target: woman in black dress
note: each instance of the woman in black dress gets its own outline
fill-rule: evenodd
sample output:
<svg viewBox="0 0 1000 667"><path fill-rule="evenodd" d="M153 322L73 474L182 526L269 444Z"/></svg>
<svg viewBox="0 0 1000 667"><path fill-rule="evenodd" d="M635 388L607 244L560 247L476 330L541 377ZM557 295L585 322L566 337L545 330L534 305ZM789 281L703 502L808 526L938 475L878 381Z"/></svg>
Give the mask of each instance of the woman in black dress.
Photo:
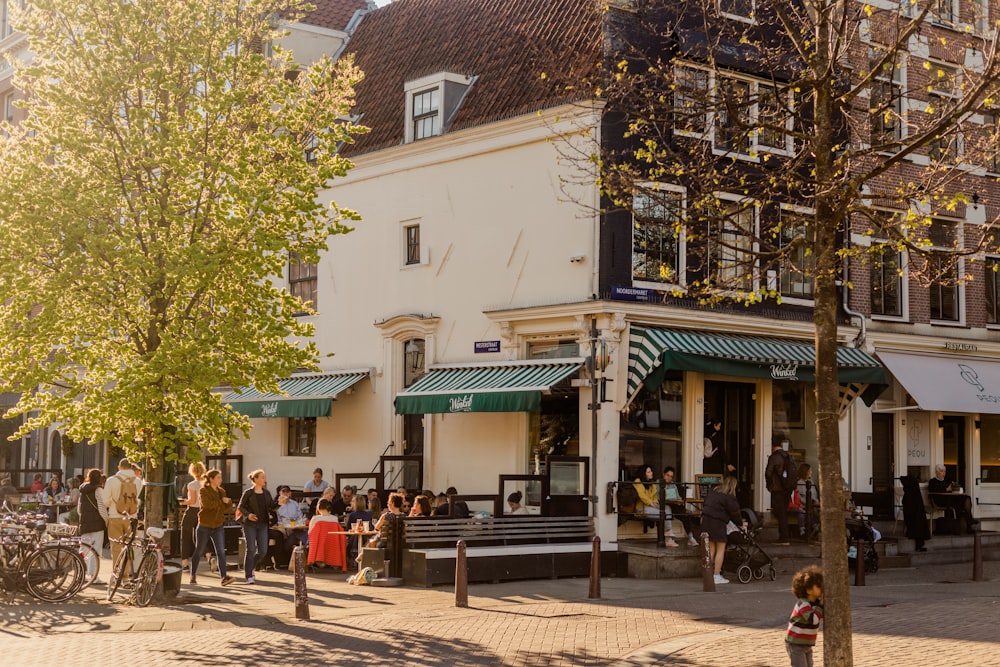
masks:
<svg viewBox="0 0 1000 667"><path fill-rule="evenodd" d="M731 521L736 524L746 526L746 522L742 520L736 495L737 481L735 477L726 476L719 485L710 491L704 501L702 512L702 532L706 532L709 537L710 556L714 565L714 579L716 584L725 584L730 582L721 575L727 539L727 524Z"/></svg>
<svg viewBox="0 0 1000 667"><path fill-rule="evenodd" d="M728 463L724 446L724 436L722 432L722 421L718 419L709 419L706 423L703 442L703 472L713 474L728 474L735 471L735 467Z"/></svg>

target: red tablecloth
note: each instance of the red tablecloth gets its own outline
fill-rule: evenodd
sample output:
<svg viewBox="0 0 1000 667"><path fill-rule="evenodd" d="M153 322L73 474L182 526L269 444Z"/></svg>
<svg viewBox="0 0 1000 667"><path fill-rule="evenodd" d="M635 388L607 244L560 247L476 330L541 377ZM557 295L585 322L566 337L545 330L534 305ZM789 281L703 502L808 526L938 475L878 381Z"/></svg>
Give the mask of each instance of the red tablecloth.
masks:
<svg viewBox="0 0 1000 667"><path fill-rule="evenodd" d="M347 571L346 540L343 530L338 522L316 522L309 530L309 548L308 563L322 562L330 566L340 566L343 571Z"/></svg>

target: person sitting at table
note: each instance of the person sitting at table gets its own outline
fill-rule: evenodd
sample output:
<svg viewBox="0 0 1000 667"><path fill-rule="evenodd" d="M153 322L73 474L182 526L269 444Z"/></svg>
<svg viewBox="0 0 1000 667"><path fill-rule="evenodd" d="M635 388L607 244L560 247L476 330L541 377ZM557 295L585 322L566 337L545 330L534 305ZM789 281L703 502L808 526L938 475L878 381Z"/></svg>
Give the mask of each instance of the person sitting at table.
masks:
<svg viewBox="0 0 1000 667"><path fill-rule="evenodd" d="M958 492L955 483L946 480L946 466L938 463L935 467L935 476L928 481L928 494L936 494L930 497L932 503L942 507L951 508L955 513L956 517L965 520L967 529L971 532L978 528L979 523L972 514L971 496Z"/></svg>
<svg viewBox="0 0 1000 667"><path fill-rule="evenodd" d="M331 513L332 506L332 502L326 498L321 498L317 504L316 513L309 521L309 534L314 535L318 535L313 530L322 530L325 524L331 527L335 523L339 529L339 519ZM317 560L313 554L309 564L314 567L323 568L328 566L323 560Z"/></svg>
<svg viewBox="0 0 1000 667"><path fill-rule="evenodd" d="M303 488L303 492L308 493L321 493L330 485L327 481L323 479L323 472L322 468L316 468L313 472L312 480L307 481Z"/></svg>
<svg viewBox="0 0 1000 667"><path fill-rule="evenodd" d="M308 518L310 519L317 515L318 511L318 503L324 499L329 501L332 507L336 491L335 487L328 486L322 491L322 495L312 500L309 507Z"/></svg>
<svg viewBox="0 0 1000 667"><path fill-rule="evenodd" d="M3 477L0 481L0 501L5 501L15 504L20 502L20 494L17 488L12 485L12 481L10 477Z"/></svg>
<svg viewBox="0 0 1000 667"><path fill-rule="evenodd" d="M57 517L57 522L62 523L67 523L72 509L77 506L80 498L80 482L78 478L74 476L67 479L67 488L66 493L68 497L67 501L71 506L64 512L59 513Z"/></svg>
<svg viewBox="0 0 1000 667"><path fill-rule="evenodd" d="M431 517L433 511L429 499L423 495L418 495L413 501L412 509L409 513L409 516L414 517Z"/></svg>
<svg viewBox="0 0 1000 667"><path fill-rule="evenodd" d="M508 514L513 515L528 515L528 510L520 504L523 497L523 495L520 490L516 490L507 497L507 502L510 509Z"/></svg>
<svg viewBox="0 0 1000 667"><path fill-rule="evenodd" d="M659 503L659 489L655 479L655 472L651 465L646 464L641 468L640 476L634 480L633 486L638 495L639 500L635 512L643 514L648 522L657 521L661 515L661 509ZM668 532L665 538L665 547L675 548L680 546ZM664 518L668 523L672 522L672 512L670 507L663 509Z"/></svg>
<svg viewBox="0 0 1000 667"><path fill-rule="evenodd" d="M448 497L446 494L442 493L437 495L436 502L433 514L435 516L448 516L450 509Z"/></svg>
<svg viewBox="0 0 1000 667"><path fill-rule="evenodd" d="M308 526L299 506L291 497L291 488L287 485L278 485L277 492L276 526L269 530L269 537L275 541L274 565L278 569L283 569L288 566L294 547L300 543L308 548Z"/></svg>
<svg viewBox="0 0 1000 667"><path fill-rule="evenodd" d="M397 493L390 493L388 500L388 504L387 511L380 516L373 530L379 531L379 535L373 537L369 542L369 546L385 546L388 542L388 532L391 521L390 517L400 517L405 516L403 509L404 498Z"/></svg>
<svg viewBox="0 0 1000 667"><path fill-rule="evenodd" d="M461 500L453 502L454 508L453 514L455 518L468 518L470 515L470 511L466 502ZM448 497L450 503L452 497L459 494L456 487L452 486L447 489L445 493Z"/></svg>
<svg viewBox="0 0 1000 667"><path fill-rule="evenodd" d="M352 498L352 505L351 510L347 517L346 524L349 532L357 521L368 522L372 521L372 514L368 509L365 497L357 495Z"/></svg>
<svg viewBox="0 0 1000 667"><path fill-rule="evenodd" d="M35 494L41 492L45 487L43 480L43 475L40 473L36 473L33 478L33 482L30 488L30 493Z"/></svg>
<svg viewBox="0 0 1000 667"><path fill-rule="evenodd" d="M687 507L675 479L676 470L671 466L667 466L663 471L662 476L664 483L664 492L669 512L678 519L682 527L681 535L672 535L683 539L687 535L689 546L699 546L692 527L692 518L687 511ZM673 534L673 525L671 519L671 534Z"/></svg>
<svg viewBox="0 0 1000 667"><path fill-rule="evenodd" d="M58 477L52 476L48 484L44 489L42 493L42 502L46 504L54 505L60 502L65 490L61 484ZM57 519L57 507L50 507L44 509L48 523L55 523Z"/></svg>

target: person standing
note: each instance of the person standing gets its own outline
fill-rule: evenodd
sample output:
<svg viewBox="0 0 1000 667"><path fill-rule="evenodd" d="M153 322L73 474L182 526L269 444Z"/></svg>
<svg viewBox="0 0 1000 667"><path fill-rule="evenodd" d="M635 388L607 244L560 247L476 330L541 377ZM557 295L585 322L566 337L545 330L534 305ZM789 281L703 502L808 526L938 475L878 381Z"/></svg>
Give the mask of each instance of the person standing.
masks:
<svg viewBox="0 0 1000 667"><path fill-rule="evenodd" d="M202 479L206 472L205 467L202 463L196 462L189 465L188 472L193 478L186 486L187 496L183 503L186 507L181 526L181 547L182 567L187 568L188 562L195 550L196 532L199 511L201 507L200 493L202 486Z"/></svg>
<svg viewBox="0 0 1000 667"><path fill-rule="evenodd" d="M797 600L790 617L786 633L785 644L790 660L791 667L813 667L813 648L816 642L819 626L823 616L822 597L823 574L819 566L813 565L801 570L794 575L792 583L792 591Z"/></svg>
<svg viewBox="0 0 1000 667"><path fill-rule="evenodd" d="M789 463L790 455L784 449L782 440L774 439L772 447L772 452L768 459L765 471L765 478L767 489L770 493L771 506L772 512L778 523L779 540L774 545L783 546L789 546L788 508L791 491L797 483L797 476L791 472Z"/></svg>
<svg viewBox="0 0 1000 667"><path fill-rule="evenodd" d="M222 586L228 586L236 580L227 574L227 564L225 552L225 538L224 531L225 513L231 502L222 486L222 479L220 470L213 469L206 472L199 493L199 509L197 513L196 544L190 562L190 585L197 585L197 569L206 551L209 540L213 545L213 549L216 555Z"/></svg>
<svg viewBox="0 0 1000 667"><path fill-rule="evenodd" d="M727 541L727 528L729 521L746 526L746 522L742 520L736 495L737 481L735 477L725 476L719 485L710 490L703 504L701 530L709 535L709 549L714 571L714 583L725 584L730 582L722 576L722 570Z"/></svg>
<svg viewBox="0 0 1000 667"><path fill-rule="evenodd" d="M105 485L104 499L108 517L107 524L108 536L111 541L112 563L115 563L122 549L122 544L114 540L119 540L128 532L130 525L130 519L138 516L138 499L144 483L135 475L131 462L126 458L122 458L118 464L118 470L116 474L109 477Z"/></svg>
<svg viewBox="0 0 1000 667"><path fill-rule="evenodd" d="M267 554L268 544L268 530L270 513L275 504L270 493L266 488L266 476L264 470L258 469L251 472L248 477L252 484L242 495L238 507L243 519L243 534L245 543L244 572L246 583L255 584L255 569L257 562Z"/></svg>
<svg viewBox="0 0 1000 667"><path fill-rule="evenodd" d="M105 515L101 515L104 508L103 491L101 486L103 475L100 470L95 468L88 471L87 480L80 488L80 495L77 509L80 520L79 528L80 540L90 545L99 555L103 553L104 536L106 525ZM101 583L96 581L92 583Z"/></svg>
<svg viewBox="0 0 1000 667"><path fill-rule="evenodd" d="M735 467L728 462L724 444L724 435L722 431L722 420L713 418L706 421L703 443L703 472L711 474L727 474L735 472Z"/></svg>

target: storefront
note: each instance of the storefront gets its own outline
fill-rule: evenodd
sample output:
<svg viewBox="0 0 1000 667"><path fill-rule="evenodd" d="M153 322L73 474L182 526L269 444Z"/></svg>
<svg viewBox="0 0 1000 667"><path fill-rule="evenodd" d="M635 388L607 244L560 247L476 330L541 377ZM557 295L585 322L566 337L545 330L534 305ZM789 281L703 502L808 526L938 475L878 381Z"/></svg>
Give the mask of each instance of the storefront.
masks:
<svg viewBox="0 0 1000 667"><path fill-rule="evenodd" d="M877 348L876 354L897 381L892 404L873 415L873 422L895 420L895 432L901 436L901 443L896 449L898 459L906 464L898 468L925 482L933 475L934 466L942 462L947 468L946 478L964 489L972 498L974 516L985 518L1000 518L1000 361L977 355L977 345L961 344L970 354L931 354L918 351Z"/></svg>
<svg viewBox="0 0 1000 667"><path fill-rule="evenodd" d="M772 337L632 325L630 333L627 382L628 402L620 415L619 480L634 479L640 466L648 464L659 470L668 465L675 467L680 481L692 481L696 473L729 471L740 479L738 494L742 505L759 508L767 505L764 486L760 480L773 437L789 440L792 454L815 467L817 460L814 391L815 353L812 341ZM870 405L888 384L881 364L862 350L845 346L837 347L838 377L841 387L841 417L846 414L856 397ZM712 435L712 450L722 451L706 460L705 435ZM708 421L722 423L718 431L705 428ZM706 470L713 465L720 466L718 470Z"/></svg>

